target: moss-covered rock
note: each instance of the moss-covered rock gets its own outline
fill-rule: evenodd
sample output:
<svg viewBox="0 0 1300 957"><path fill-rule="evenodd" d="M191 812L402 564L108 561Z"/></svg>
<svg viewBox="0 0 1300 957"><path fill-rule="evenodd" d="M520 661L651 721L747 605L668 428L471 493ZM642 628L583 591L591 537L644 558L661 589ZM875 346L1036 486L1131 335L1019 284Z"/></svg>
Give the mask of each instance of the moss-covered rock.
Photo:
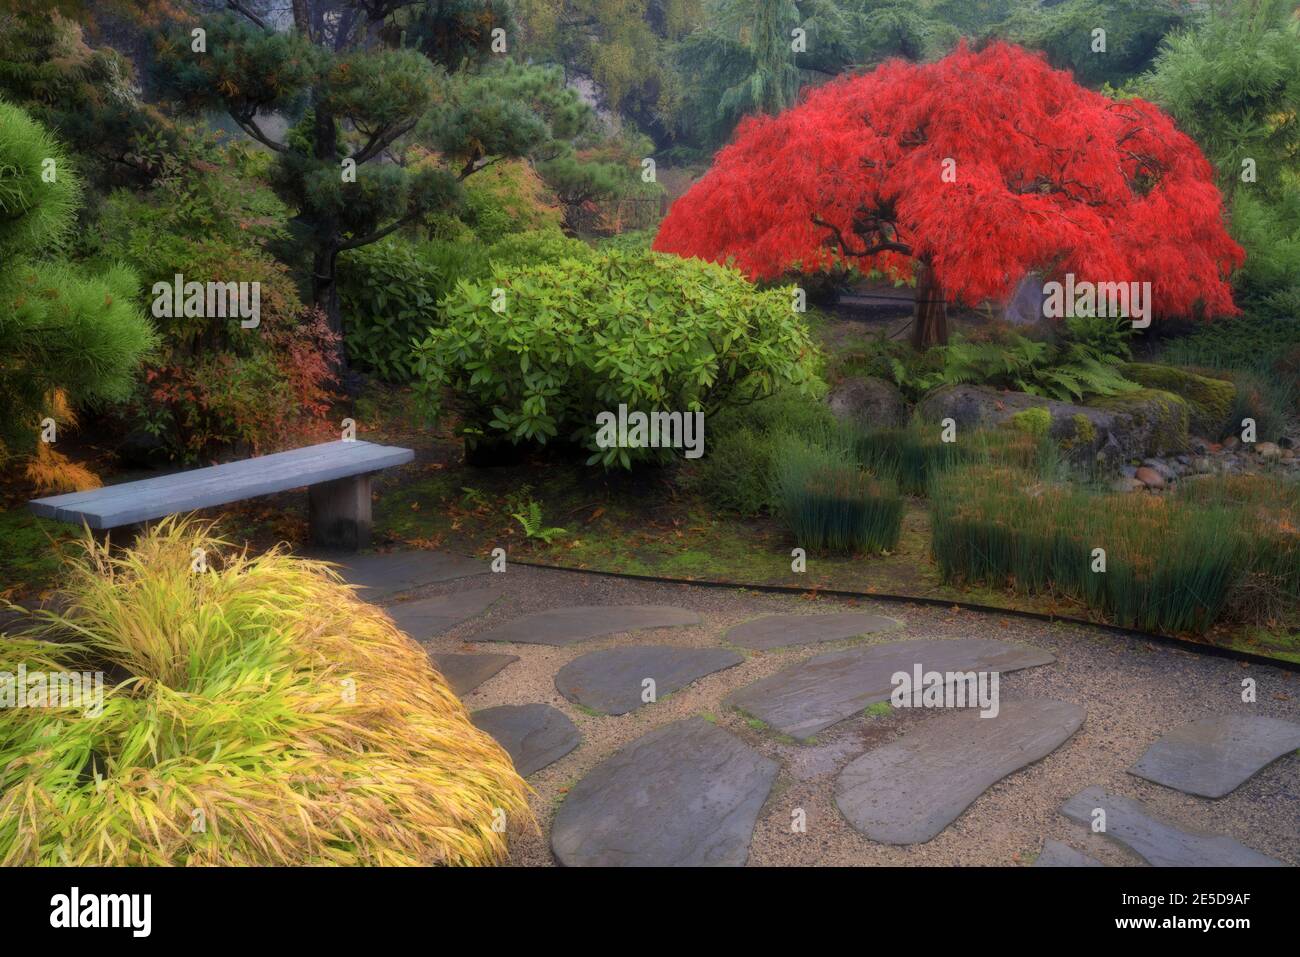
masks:
<svg viewBox="0 0 1300 957"><path fill-rule="evenodd" d="M1187 444L1189 433L1190 405L1182 396L1163 390L1144 388L1137 391L1118 396L1097 398L1091 401L1091 407L1118 413L1128 418L1131 435L1128 445L1142 448L1147 455L1160 455L1183 450Z"/></svg>
<svg viewBox="0 0 1300 957"><path fill-rule="evenodd" d="M1020 393L999 391L988 387L963 384L943 387L929 394L917 408L923 420L938 422L950 417L957 423L959 437L968 431L1005 426L1026 431L1039 424L1045 411L1050 418L1048 433L1078 464L1113 468L1126 461L1183 449L1187 443L1188 403L1180 397L1166 391L1143 389L1117 397L1091 400L1087 407Z"/></svg>
<svg viewBox="0 0 1300 957"><path fill-rule="evenodd" d="M1162 390L1181 397L1187 402L1189 413L1188 426L1192 434L1217 439L1228 425L1236 395L1236 387L1231 381L1200 374L1184 368L1146 363L1127 363L1122 368L1123 376L1150 389Z"/></svg>

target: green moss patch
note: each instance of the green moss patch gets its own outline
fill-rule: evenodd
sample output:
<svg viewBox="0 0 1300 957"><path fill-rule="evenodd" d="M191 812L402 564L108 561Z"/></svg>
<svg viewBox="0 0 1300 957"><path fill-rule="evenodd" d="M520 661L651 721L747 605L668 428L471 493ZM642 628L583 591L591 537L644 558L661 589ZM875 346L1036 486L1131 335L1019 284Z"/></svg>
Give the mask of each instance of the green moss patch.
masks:
<svg viewBox="0 0 1300 957"><path fill-rule="evenodd" d="M1134 427L1146 433L1146 454L1163 454L1185 448L1188 440L1190 411L1188 402L1176 394L1159 389L1143 388L1137 391L1123 395L1093 399L1090 403L1092 407L1126 414L1132 419Z"/></svg>
<svg viewBox="0 0 1300 957"><path fill-rule="evenodd" d="M1188 426L1192 434L1214 438L1221 434L1230 417L1236 393L1236 387L1232 382L1199 374L1186 369L1171 366L1142 363L1128 363L1123 368L1124 376L1150 389L1162 390L1178 396L1187 402L1189 414Z"/></svg>

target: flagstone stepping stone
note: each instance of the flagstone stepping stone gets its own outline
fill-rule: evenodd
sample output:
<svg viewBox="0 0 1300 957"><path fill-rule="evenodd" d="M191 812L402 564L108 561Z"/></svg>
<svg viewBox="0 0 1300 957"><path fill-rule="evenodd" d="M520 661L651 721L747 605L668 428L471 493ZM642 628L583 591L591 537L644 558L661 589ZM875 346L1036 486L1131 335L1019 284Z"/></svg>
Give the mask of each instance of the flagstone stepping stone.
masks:
<svg viewBox="0 0 1300 957"><path fill-rule="evenodd" d="M1002 701L997 717L983 717L977 709L960 709L936 715L902 738L864 754L846 766L836 781L835 803L853 827L875 842L899 845L923 843L934 838L995 782L1054 751L1081 726L1086 712L1076 704L1052 699Z"/></svg>
<svg viewBox="0 0 1300 957"><path fill-rule="evenodd" d="M455 554L425 550L367 554L339 560L341 574L348 583L359 586L359 596L366 601L373 602L426 585L490 572L486 563Z"/></svg>
<svg viewBox="0 0 1300 957"><path fill-rule="evenodd" d="M758 650L842 640L895 629L902 625L896 620L872 614L855 612L815 615L793 614L769 615L740 624L729 630L724 637L724 641L746 648Z"/></svg>
<svg viewBox="0 0 1300 957"><path fill-rule="evenodd" d="M1268 764L1288 753L1300 748L1300 724L1261 716L1227 715L1207 718L1185 724L1169 732L1151 746L1129 771L1138 777L1191 794L1211 798L1220 798L1231 792Z"/></svg>
<svg viewBox="0 0 1300 957"><path fill-rule="evenodd" d="M565 646L600 636L654 628L700 624L700 615L685 609L667 606L645 606L613 605L565 607L527 615L502 624L474 637L474 641L514 642Z"/></svg>
<svg viewBox="0 0 1300 957"><path fill-rule="evenodd" d="M1159 818L1140 802L1117 795L1108 795L1099 786L1090 786L1072 797L1060 809L1071 820L1092 826L1094 809L1103 809L1105 813L1105 836L1129 848L1154 866L1181 867L1221 866L1236 867L1285 866L1280 862L1247 847L1227 836L1198 830L1184 829Z"/></svg>
<svg viewBox="0 0 1300 957"><path fill-rule="evenodd" d="M577 727L564 713L549 705L535 703L520 705L505 705L479 710L471 714L471 722L498 741L510 756L519 774L526 777L560 759L579 745L582 739Z"/></svg>
<svg viewBox="0 0 1300 957"><path fill-rule="evenodd" d="M746 862L755 822L776 778L778 764L754 751L734 735L697 716L654 729L591 770L569 793L555 817L550 840L559 863L570 866L740 866Z"/></svg>
<svg viewBox="0 0 1300 957"><path fill-rule="evenodd" d="M1099 867L1103 866L1099 861L1059 841L1052 839L1047 839L1033 865L1035 867Z"/></svg>
<svg viewBox="0 0 1300 957"><path fill-rule="evenodd" d="M449 629L459 623L482 612L501 596L501 591L493 587L472 589L388 606L384 609L403 632L416 641L424 641Z"/></svg>
<svg viewBox="0 0 1300 957"><path fill-rule="evenodd" d="M489 653L438 653L429 655L434 666L444 677L454 693L459 696L463 696L481 685L508 665L519 660L518 656L505 654Z"/></svg>
<svg viewBox="0 0 1300 957"><path fill-rule="evenodd" d="M795 664L730 695L724 702L758 718L779 732L803 740L877 702L889 700L893 690L892 675L900 670L911 674L919 664L922 671L955 672L982 671L1007 672L1054 662L1053 655L1025 645L992 639L923 639L894 642L825 653Z"/></svg>
<svg viewBox="0 0 1300 957"><path fill-rule="evenodd" d="M642 706L646 679L653 680L656 700L704 676L742 663L745 659L741 654L724 649L706 649L665 646L629 646L591 652L578 657L561 668L555 678L555 686L566 699L606 714L619 715L630 712Z"/></svg>

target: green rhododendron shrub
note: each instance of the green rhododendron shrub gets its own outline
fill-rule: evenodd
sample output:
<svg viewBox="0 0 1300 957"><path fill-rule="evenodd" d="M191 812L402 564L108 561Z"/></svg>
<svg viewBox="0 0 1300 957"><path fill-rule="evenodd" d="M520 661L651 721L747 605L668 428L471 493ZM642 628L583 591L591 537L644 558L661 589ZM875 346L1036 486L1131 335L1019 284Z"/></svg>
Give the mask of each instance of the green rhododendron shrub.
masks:
<svg viewBox="0 0 1300 957"><path fill-rule="evenodd" d="M450 396L468 443L484 439L539 444L568 441L592 451L589 462L627 467L662 457L663 449L597 447L598 413L627 411L703 413L707 419L723 408L753 401L788 385L811 393L816 384L817 351L801 315L793 310L789 289L759 290L732 268L659 254L610 251L586 259L517 267L497 267L480 283L460 282L444 303L445 326L431 330L417 348L417 364L427 405L436 415Z"/></svg>
<svg viewBox="0 0 1300 957"><path fill-rule="evenodd" d="M436 262L420 255L420 248L412 242L390 237L380 242L346 252L339 268L339 288L342 306L345 343L348 361L388 382L406 382L413 376L413 343L437 320L436 303L441 283L441 272Z"/></svg>

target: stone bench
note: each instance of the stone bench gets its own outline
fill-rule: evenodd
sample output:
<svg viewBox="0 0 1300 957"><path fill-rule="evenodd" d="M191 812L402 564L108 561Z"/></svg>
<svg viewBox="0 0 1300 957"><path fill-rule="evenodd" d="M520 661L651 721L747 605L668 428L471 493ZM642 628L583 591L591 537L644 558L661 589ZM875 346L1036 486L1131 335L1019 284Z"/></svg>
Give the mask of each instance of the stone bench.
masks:
<svg viewBox="0 0 1300 957"><path fill-rule="evenodd" d="M414 451L356 440L331 442L239 461L84 491L32 500L28 506L37 516L87 526L94 531L134 526L174 514L212 507L301 487L308 486L310 526L313 540L320 545L356 549L368 545L372 523L371 476L379 470L413 461Z"/></svg>

